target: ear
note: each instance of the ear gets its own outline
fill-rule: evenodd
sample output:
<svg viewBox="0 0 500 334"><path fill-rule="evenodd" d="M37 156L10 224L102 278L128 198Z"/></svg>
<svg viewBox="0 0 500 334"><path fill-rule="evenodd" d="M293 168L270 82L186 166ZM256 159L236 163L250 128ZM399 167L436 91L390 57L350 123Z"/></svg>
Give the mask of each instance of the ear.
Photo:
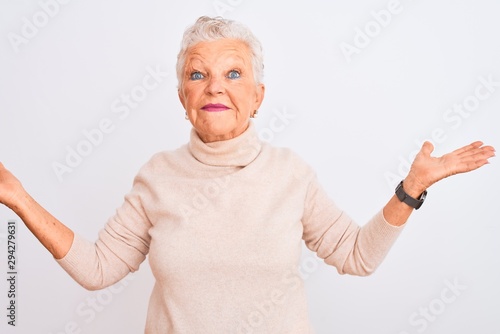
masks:
<svg viewBox="0 0 500 334"><path fill-rule="evenodd" d="M258 84L256 88L256 97L255 101L254 110L258 110L260 107L264 98L265 92L265 85L261 83L262 84Z"/></svg>

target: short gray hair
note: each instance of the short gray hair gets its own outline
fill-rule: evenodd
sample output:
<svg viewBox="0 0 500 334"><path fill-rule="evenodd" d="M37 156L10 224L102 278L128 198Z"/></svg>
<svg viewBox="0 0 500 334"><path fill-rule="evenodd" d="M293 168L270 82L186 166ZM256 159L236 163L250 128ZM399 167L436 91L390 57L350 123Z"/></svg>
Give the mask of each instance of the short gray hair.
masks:
<svg viewBox="0 0 500 334"><path fill-rule="evenodd" d="M179 87L183 80L183 73L187 52L189 48L201 42L208 42L227 38L230 39L236 39L246 43L250 50L253 69L253 73L256 84L262 83L263 77L263 55L261 43L246 26L236 21L217 17L212 18L207 16L202 16L192 25L185 30L181 44L181 48L177 58L177 62L176 69Z"/></svg>

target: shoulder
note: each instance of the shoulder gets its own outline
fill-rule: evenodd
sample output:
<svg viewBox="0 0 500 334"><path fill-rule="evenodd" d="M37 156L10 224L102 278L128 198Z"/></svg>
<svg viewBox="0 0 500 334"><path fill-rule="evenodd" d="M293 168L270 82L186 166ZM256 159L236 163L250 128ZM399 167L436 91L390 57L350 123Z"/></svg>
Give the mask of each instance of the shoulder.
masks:
<svg viewBox="0 0 500 334"><path fill-rule="evenodd" d="M262 149L262 154L266 156L268 161L273 165L277 165L281 168L283 172L289 172L293 174L293 176L301 180L314 178L315 172L311 165L306 162L301 156L292 149L287 147L278 147L265 143Z"/></svg>
<svg viewBox="0 0 500 334"><path fill-rule="evenodd" d="M167 150L158 152L152 155L148 161L142 165L136 177L156 177L162 175L164 175L166 170L174 171L175 170L182 170L190 157L186 144L174 150Z"/></svg>
<svg viewBox="0 0 500 334"><path fill-rule="evenodd" d="M285 162L296 162L301 164L305 162L295 151L288 147L282 147L274 146L268 143L263 143L262 148L262 153L267 155L271 158Z"/></svg>

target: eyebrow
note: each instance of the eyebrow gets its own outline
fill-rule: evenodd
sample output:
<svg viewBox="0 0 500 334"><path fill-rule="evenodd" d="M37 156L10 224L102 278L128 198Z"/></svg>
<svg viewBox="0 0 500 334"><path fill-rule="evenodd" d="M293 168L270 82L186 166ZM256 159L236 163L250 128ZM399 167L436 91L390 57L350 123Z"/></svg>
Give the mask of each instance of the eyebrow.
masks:
<svg viewBox="0 0 500 334"><path fill-rule="evenodd" d="M200 70L201 67L205 67L206 66L206 62L199 58L194 58L196 59L188 59L184 67L185 71L187 74L193 70ZM231 57L227 59L227 67L232 70L236 68L241 71L242 69L246 67L246 65L245 61L242 57L238 56L234 57ZM193 60L198 61L199 61L199 63L195 65L193 65Z"/></svg>

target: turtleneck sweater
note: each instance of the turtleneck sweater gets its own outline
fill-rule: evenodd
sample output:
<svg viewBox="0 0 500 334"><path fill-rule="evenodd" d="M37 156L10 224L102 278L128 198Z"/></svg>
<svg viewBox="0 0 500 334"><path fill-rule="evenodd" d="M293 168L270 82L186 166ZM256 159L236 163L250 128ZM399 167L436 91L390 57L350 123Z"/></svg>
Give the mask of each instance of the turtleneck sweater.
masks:
<svg viewBox="0 0 500 334"><path fill-rule="evenodd" d="M320 185L313 169L288 148L273 147L259 139L253 122L238 138L204 144L193 128L188 143L175 150L157 153L140 169L122 205L103 227L94 243L76 234L68 254L57 262L80 284L87 289L102 289L117 282L131 272L137 271L147 255L155 281L149 304L145 333L236 333L304 334L312 332L308 317L305 289L299 270L302 242L328 264L336 267L340 274L367 275L373 272L383 259L403 228L390 225L384 218L381 210L363 226L357 224L332 201Z"/></svg>

